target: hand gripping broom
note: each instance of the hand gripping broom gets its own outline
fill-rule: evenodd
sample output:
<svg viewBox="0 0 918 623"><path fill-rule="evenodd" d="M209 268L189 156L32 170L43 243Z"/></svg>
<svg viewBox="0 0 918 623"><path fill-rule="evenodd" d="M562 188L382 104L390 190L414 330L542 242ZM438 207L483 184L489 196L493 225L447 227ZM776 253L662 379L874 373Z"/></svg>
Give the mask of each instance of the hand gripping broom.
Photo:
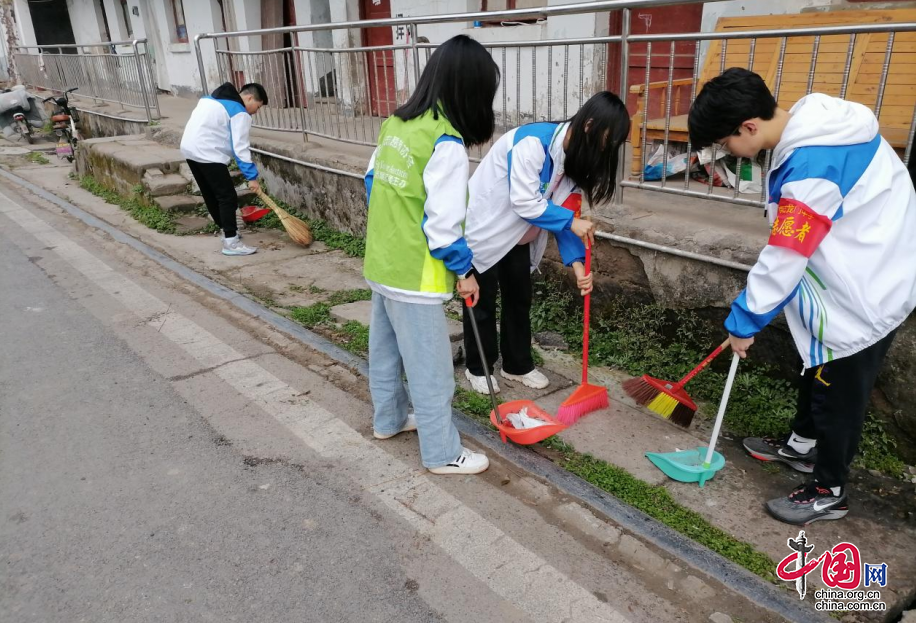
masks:
<svg viewBox="0 0 918 623"><path fill-rule="evenodd" d="M292 240L298 244L305 246L311 245L313 237L307 224L281 208L265 193L261 190L257 190L256 194L264 203L268 207L278 216L283 226Z"/></svg>
<svg viewBox="0 0 918 623"><path fill-rule="evenodd" d="M567 425L574 423L581 417L593 411L609 407L608 391L605 387L588 384L588 358L590 294L584 296L584 322L582 356L582 381L580 386L560 405L558 413L558 420ZM587 244L586 249L585 269L586 275L590 274L591 266L591 245Z"/></svg>

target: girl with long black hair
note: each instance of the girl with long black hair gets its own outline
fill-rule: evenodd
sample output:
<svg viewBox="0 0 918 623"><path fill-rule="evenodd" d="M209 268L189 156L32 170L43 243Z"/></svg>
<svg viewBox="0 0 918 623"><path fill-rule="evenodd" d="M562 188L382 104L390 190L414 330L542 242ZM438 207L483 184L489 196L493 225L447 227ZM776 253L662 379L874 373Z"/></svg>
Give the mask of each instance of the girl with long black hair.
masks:
<svg viewBox="0 0 918 623"><path fill-rule="evenodd" d="M550 380L535 368L530 349L531 334L529 313L532 299L530 273L536 269L545 251L548 231L554 233L564 265L572 267L583 296L592 291L592 276L584 273L585 246L582 238L592 239L593 224L580 218L580 205L584 196L592 207L613 199L619 149L629 132L630 120L624 103L611 92L600 92L591 97L569 121L528 124L511 130L497 140L470 180L466 238L474 256L474 272L480 288L480 300L473 310L464 309L466 374L474 390L487 394L486 374L491 374L500 353L502 357L501 377L538 389L546 387ZM471 331L469 313L475 313L489 366L486 371ZM501 296L500 341L499 352L495 313L499 288ZM493 386L499 390L497 379L492 376Z"/></svg>

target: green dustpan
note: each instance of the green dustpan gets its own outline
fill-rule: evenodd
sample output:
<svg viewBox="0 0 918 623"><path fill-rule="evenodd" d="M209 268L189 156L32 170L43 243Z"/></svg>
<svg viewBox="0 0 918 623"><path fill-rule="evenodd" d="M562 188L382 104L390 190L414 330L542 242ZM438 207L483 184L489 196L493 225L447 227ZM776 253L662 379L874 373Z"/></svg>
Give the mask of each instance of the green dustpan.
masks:
<svg viewBox="0 0 918 623"><path fill-rule="evenodd" d="M680 482L698 482L700 487L725 465L725 457L714 450L738 366L739 356L734 354L709 445L682 451L667 453L653 453L649 452L645 454L649 460L669 477Z"/></svg>
<svg viewBox="0 0 918 623"><path fill-rule="evenodd" d="M714 474L724 466L725 462L723 455L715 451L709 464L705 463L707 447L701 446L697 448L678 452L666 453L646 453L647 458L670 478L682 482L698 482L702 488L705 482L712 478Z"/></svg>

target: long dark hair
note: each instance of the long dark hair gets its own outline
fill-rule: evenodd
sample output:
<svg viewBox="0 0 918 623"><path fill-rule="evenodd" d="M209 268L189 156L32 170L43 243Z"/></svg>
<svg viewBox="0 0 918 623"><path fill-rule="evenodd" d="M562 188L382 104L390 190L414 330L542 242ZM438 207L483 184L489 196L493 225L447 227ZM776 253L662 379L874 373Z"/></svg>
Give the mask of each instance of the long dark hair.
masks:
<svg viewBox="0 0 918 623"><path fill-rule="evenodd" d="M494 128L493 102L500 79L500 71L490 55L482 45L465 35L457 35L438 46L428 62L414 92L406 103L395 111L394 115L405 121L418 117L431 110L436 118L441 112L462 136L466 146L483 144L491 138Z"/></svg>
<svg viewBox="0 0 918 623"><path fill-rule="evenodd" d="M592 96L570 120L571 137L565 150L565 174L572 179L584 193L591 206L610 201L614 197L619 148L626 138L630 129L630 118L625 105L614 93L603 91Z"/></svg>

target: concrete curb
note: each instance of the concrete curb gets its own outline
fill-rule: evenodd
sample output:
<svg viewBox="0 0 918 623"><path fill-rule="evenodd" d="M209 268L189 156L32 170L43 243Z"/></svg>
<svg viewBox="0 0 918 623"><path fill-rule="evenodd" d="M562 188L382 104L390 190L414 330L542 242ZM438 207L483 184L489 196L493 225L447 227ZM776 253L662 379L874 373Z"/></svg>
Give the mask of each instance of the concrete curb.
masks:
<svg viewBox="0 0 918 623"><path fill-rule="evenodd" d="M786 619L802 623L835 621L831 617L816 612L808 602L801 602L796 595L768 583L757 576L574 475L541 456L523 447L502 443L498 436L477 421L454 409L453 420L460 432L502 459L581 502L596 514L609 520L673 558L705 574L758 606ZM127 245L183 278L269 324L278 330L366 377L368 373L367 361L344 350L333 343L237 292L217 283L61 198L0 167L0 176L52 203L87 225L104 232L119 242Z"/></svg>

